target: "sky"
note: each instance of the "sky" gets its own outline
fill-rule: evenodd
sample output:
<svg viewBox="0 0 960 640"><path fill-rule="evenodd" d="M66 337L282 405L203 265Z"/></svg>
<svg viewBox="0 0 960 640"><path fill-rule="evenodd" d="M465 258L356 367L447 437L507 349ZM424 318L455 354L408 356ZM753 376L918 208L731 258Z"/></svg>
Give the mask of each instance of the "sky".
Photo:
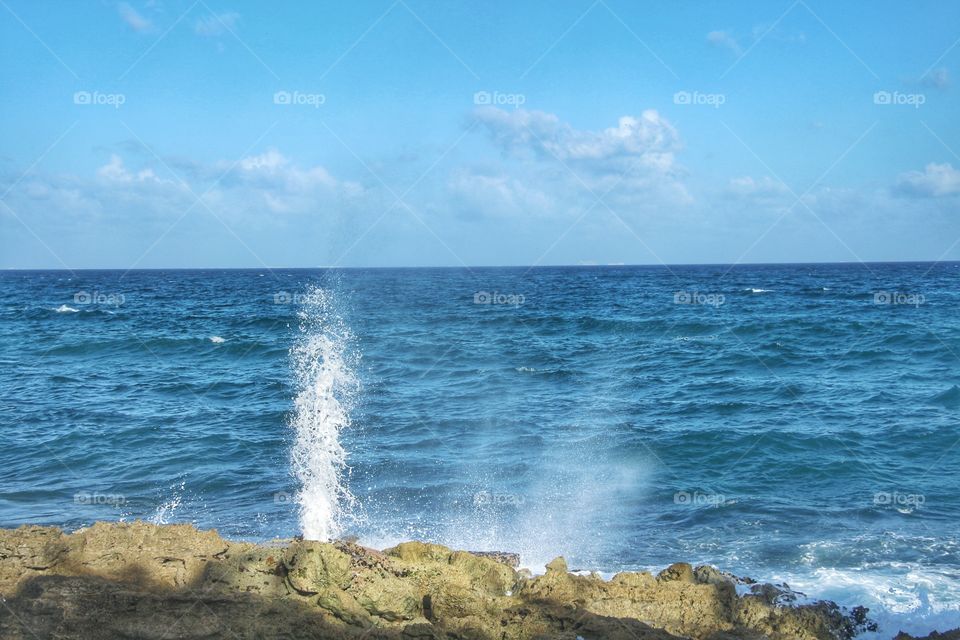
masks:
<svg viewBox="0 0 960 640"><path fill-rule="evenodd" d="M353 3L190 0L0 0L0 268L342 267L891 261L960 259L960 2L834 2L803 0L642 2L618 0L543 1L373 0Z"/></svg>

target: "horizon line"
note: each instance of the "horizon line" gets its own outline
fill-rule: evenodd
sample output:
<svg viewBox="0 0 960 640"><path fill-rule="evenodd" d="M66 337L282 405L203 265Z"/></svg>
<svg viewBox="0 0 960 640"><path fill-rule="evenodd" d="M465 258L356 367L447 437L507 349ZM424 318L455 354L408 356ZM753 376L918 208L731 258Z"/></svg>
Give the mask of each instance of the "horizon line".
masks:
<svg viewBox="0 0 960 640"><path fill-rule="evenodd" d="M705 267L726 267L730 268L756 266L829 266L852 265L886 265L907 264L928 265L960 263L960 260L890 260L860 261L847 261L781 262L689 263L594 263L527 265L522 264L502 265L439 265L431 266L421 265L399 266L333 266L329 265L301 266L191 267L158 267L136 268L108 267L55 268L41 267L8 267L0 268L0 272L58 272L71 273L85 271L121 271L125 273L160 271L263 271L328 270L391 270L414 269L454 269L459 270L482 269L524 269L528 270L558 268L638 268Z"/></svg>

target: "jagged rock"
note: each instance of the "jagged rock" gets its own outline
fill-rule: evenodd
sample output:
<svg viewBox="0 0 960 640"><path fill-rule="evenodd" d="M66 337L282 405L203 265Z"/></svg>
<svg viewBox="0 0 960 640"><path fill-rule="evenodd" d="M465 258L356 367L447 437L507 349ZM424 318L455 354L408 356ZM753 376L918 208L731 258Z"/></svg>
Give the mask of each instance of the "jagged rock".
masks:
<svg viewBox="0 0 960 640"><path fill-rule="evenodd" d="M831 602L792 605L787 587L758 586L755 593L739 596L734 585L745 581L710 567L676 563L655 577L648 572L623 572L607 582L597 575L572 575L562 556L548 564L544 576L516 570L499 555L467 553L432 544L411 541L380 553L344 539L331 544L298 539L259 544L225 541L213 531L199 531L188 525L159 526L139 522L100 524L68 535L50 526L0 530L0 637L18 640L29 638L251 638L328 638L484 640L582 639L717 640L845 640L871 625L863 608L847 613Z"/></svg>
<svg viewBox="0 0 960 640"><path fill-rule="evenodd" d="M555 572L559 572L566 573L568 570L567 564L565 560L562 556L559 556L546 565L546 570L548 573Z"/></svg>
<svg viewBox="0 0 960 640"><path fill-rule="evenodd" d="M500 562L515 569L519 567L520 562L520 558L519 554L514 553L491 551L470 551L469 553L475 556L487 558Z"/></svg>
<svg viewBox="0 0 960 640"><path fill-rule="evenodd" d="M658 580L667 581L676 581L690 583L695 582L693 570L690 564L684 562L680 562L671 565L662 571L657 576Z"/></svg>
<svg viewBox="0 0 960 640"><path fill-rule="evenodd" d="M288 547L284 556L287 578L291 587L302 595L312 595L329 588L345 589L351 582L351 557L329 544L310 541L297 541Z"/></svg>
<svg viewBox="0 0 960 640"><path fill-rule="evenodd" d="M721 571L713 567L706 565L699 565L693 571L693 575L694 579L697 583L718 585L727 584L747 584L744 581L729 573Z"/></svg>
<svg viewBox="0 0 960 640"><path fill-rule="evenodd" d="M407 562L429 561L444 562L448 560L450 553L449 549L440 545L426 543L414 541L399 544L395 547L384 550L384 554L396 557Z"/></svg>
<svg viewBox="0 0 960 640"><path fill-rule="evenodd" d="M766 584L755 584L750 587L750 592L754 595L762 599L767 603L771 605L787 605L795 603L800 599L807 597L803 593L792 590L789 585L783 584L776 585Z"/></svg>

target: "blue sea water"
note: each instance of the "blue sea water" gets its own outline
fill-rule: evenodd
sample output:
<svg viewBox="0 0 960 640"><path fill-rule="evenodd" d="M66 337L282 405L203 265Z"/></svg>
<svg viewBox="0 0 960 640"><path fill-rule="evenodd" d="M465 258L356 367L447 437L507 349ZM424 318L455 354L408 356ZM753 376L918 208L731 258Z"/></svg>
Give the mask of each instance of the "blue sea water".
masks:
<svg viewBox="0 0 960 640"><path fill-rule="evenodd" d="M215 527L225 536L259 539L300 534L291 451L298 435L294 398L304 386L303 361L290 351L328 323L357 386L342 403L352 419L338 434L348 464L340 483L356 499L342 516L343 530L376 547L415 537L464 548L516 551L534 568L562 553L573 568L595 570L658 569L673 561L703 562L766 581L785 581L810 596L870 606L888 632L960 625L960 263L433 269L84 271L0 272L0 526L40 523L76 528L97 520L148 519ZM328 302L318 312L308 301L319 290Z"/></svg>

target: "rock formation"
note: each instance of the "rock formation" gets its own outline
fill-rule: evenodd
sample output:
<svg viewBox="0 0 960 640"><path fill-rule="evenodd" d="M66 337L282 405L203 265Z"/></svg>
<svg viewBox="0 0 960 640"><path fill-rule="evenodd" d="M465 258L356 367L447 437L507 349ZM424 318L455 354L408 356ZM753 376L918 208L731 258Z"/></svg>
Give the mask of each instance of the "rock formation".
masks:
<svg viewBox="0 0 960 640"><path fill-rule="evenodd" d="M846 640L870 625L864 609L845 611L829 601L795 607L785 589L740 580L710 567L674 564L656 576L648 573L619 573L610 580L569 573L562 557L550 562L544 575L533 577L511 566L516 560L509 554L475 554L419 542L407 542L381 552L344 541L326 543L298 540L264 544L225 541L214 531L199 531L188 525L156 525L137 523L100 523L69 535L54 527L27 526L0 530L0 637L13 639L48 638L226 638L461 639L468 640L575 639L816 640Z"/></svg>

